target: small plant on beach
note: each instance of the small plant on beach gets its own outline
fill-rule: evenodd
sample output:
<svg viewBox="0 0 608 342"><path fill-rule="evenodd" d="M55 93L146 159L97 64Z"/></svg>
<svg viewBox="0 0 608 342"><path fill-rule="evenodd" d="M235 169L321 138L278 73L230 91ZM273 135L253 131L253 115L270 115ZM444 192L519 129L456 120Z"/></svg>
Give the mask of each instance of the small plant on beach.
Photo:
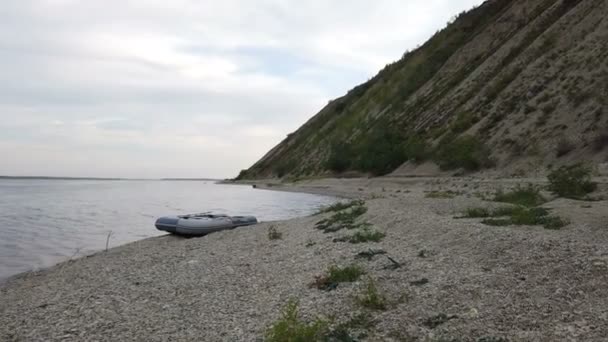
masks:
<svg viewBox="0 0 608 342"><path fill-rule="evenodd" d="M368 228L370 227L366 227L357 231L351 236L347 237L347 241L353 244L356 244L368 242L380 242L386 235L379 231Z"/></svg>
<svg viewBox="0 0 608 342"><path fill-rule="evenodd" d="M336 288L339 283L354 282L358 280L365 272L363 268L355 264L341 268L337 266L331 266L325 274L316 277L314 282L310 286L316 288L323 290L331 290Z"/></svg>
<svg viewBox="0 0 608 342"><path fill-rule="evenodd" d="M457 218L482 218L497 217L510 216L516 208L514 207L502 207L491 210L487 208L479 207L475 208L469 208L464 212L462 216L456 217Z"/></svg>
<svg viewBox="0 0 608 342"><path fill-rule="evenodd" d="M559 169L553 171L548 175L549 185L549 190L561 197L576 199L582 199L586 195L596 190L597 184L591 181L591 177L592 173L590 168L580 163L572 165L560 167Z"/></svg>
<svg viewBox="0 0 608 342"><path fill-rule="evenodd" d="M333 212L337 212L345 210L355 206L359 206L360 207L365 205L365 201L358 199L357 200L353 200L348 202L338 202L328 206L320 208L316 215Z"/></svg>
<svg viewBox="0 0 608 342"><path fill-rule="evenodd" d="M465 212L462 218L483 218L490 217L491 215L491 211L486 208L468 208Z"/></svg>
<svg viewBox="0 0 608 342"><path fill-rule="evenodd" d="M359 224L355 224L355 220L367 212L367 207L365 207L364 202L360 201L359 202L340 211L335 212L333 215L328 218L321 220L316 223L316 228L322 230L327 233L331 232L335 232L344 229L354 229L367 224L363 223Z"/></svg>
<svg viewBox="0 0 608 342"><path fill-rule="evenodd" d="M329 332L329 324L326 320L318 319L312 322L305 322L298 317L298 301L294 300L290 300L286 306L282 311L281 317L268 328L265 335L265 340L269 342L308 342L325 341L326 337Z"/></svg>
<svg viewBox="0 0 608 342"><path fill-rule="evenodd" d="M428 192L425 196L426 198L443 199L450 199L455 197L459 194L458 193L454 191L449 190L447 191L434 191Z"/></svg>
<svg viewBox="0 0 608 342"><path fill-rule="evenodd" d="M341 268L336 266L331 266L328 271L328 277L329 281L341 283L339 282L353 282L358 280L362 274L366 274L362 267L355 264Z"/></svg>
<svg viewBox="0 0 608 342"><path fill-rule="evenodd" d="M512 207L502 207L491 210L486 208L470 208L465 211L462 216L455 218L484 218L482 223L487 225L496 226L521 225L541 225L545 228L554 230L559 229L569 224L568 221L557 216L550 216L547 209L538 207L530 208L522 206L514 206Z"/></svg>
<svg viewBox="0 0 608 342"><path fill-rule="evenodd" d="M268 229L268 239L272 241L273 240L278 240L282 239L282 233L278 231L275 225L271 225Z"/></svg>
<svg viewBox="0 0 608 342"><path fill-rule="evenodd" d="M507 192L500 190L495 193L493 201L500 202L515 204L527 207L534 207L542 204L546 202L546 200L540 193L540 189L531 184L526 187L517 186L516 188L511 191Z"/></svg>
<svg viewBox="0 0 608 342"><path fill-rule="evenodd" d="M361 294L357 299L357 302L362 306L369 309L376 310L386 310L387 306L387 301L384 295L380 293L378 289L374 280L370 276Z"/></svg>
<svg viewBox="0 0 608 342"><path fill-rule="evenodd" d="M497 212L492 215L493 218L488 218L482 221L483 224L494 226L523 225L541 225L546 229L557 230L569 224L568 221L556 216L550 216L548 210L544 208L536 208L514 207L508 211L502 212Z"/></svg>
<svg viewBox="0 0 608 342"><path fill-rule="evenodd" d="M360 313L356 314L346 321L335 325L333 319L329 320L318 318L312 322L308 322L300 319L298 311L298 302L292 299L288 303L282 310L281 316L266 330L265 337L265 341L272 342L327 342L331 341L340 342L356 341L365 338L369 331L375 324L369 313Z"/></svg>

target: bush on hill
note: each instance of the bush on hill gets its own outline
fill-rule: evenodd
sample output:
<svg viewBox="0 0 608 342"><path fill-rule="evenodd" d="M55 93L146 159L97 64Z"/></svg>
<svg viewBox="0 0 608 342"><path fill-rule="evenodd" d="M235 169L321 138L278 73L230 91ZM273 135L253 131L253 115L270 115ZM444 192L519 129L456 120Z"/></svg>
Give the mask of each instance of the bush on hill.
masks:
<svg viewBox="0 0 608 342"><path fill-rule="evenodd" d="M477 171L483 168L491 167L494 164L490 157L490 151L479 139L473 136L466 135L459 137L449 136L443 139L439 144L435 152L435 160L442 170L452 170L461 168L470 171Z"/></svg>
<svg viewBox="0 0 608 342"><path fill-rule="evenodd" d="M591 169L580 163L578 163L573 165L560 167L559 169L555 170L548 175L549 185L549 190L562 197L575 199L579 199L588 194L596 190L597 184L591 181Z"/></svg>

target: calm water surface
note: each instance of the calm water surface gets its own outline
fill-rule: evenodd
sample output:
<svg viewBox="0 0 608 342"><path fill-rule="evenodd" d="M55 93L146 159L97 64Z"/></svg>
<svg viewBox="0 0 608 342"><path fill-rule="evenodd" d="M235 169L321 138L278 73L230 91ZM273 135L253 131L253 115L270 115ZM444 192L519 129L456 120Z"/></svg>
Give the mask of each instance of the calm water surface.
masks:
<svg viewBox="0 0 608 342"><path fill-rule="evenodd" d="M107 235L111 230L110 247L149 237L164 234L154 228L155 218L165 215L210 211L232 215L256 215L260 221L281 220L311 214L320 206L334 202L336 198L314 195L260 190L245 186L215 184L211 181L105 181L83 180L0 180L0 280L23 271L48 267L71 257L81 256L104 249Z"/></svg>

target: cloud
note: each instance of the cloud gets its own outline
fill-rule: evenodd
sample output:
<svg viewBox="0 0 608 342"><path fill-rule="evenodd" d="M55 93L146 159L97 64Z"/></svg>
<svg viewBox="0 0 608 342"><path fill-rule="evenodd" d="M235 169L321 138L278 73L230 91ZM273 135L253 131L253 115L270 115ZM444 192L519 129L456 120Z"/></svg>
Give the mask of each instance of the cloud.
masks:
<svg viewBox="0 0 608 342"><path fill-rule="evenodd" d="M324 104L374 75L384 65L399 58L404 51L422 43L455 14L478 4L482 0L370 1L357 0L311 1L274 0L174 1L147 0L119 1L26 0L4 3L0 15L4 28L0 33L0 121L0 174L38 174L80 176L155 177L230 177L250 165L319 110Z"/></svg>

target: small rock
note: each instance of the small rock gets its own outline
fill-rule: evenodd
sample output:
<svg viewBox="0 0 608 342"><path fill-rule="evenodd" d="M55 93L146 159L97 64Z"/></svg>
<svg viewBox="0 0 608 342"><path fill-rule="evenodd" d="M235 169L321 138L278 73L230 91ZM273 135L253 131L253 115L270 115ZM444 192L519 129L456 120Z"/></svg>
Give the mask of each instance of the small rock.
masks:
<svg viewBox="0 0 608 342"><path fill-rule="evenodd" d="M429 280L426 278L422 278L422 279L415 281L410 282L410 285L415 286L421 286L425 285L429 283Z"/></svg>

